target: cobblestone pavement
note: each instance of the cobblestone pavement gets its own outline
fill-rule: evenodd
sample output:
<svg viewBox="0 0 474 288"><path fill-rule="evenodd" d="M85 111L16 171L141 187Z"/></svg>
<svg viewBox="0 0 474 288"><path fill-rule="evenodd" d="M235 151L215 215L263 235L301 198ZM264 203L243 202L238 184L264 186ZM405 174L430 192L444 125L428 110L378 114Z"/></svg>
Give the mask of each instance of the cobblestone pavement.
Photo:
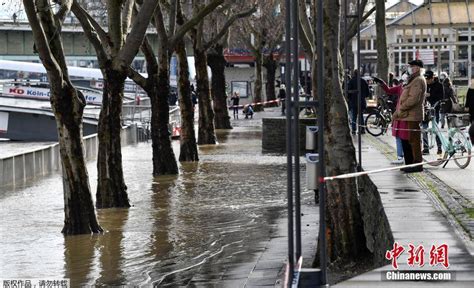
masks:
<svg viewBox="0 0 474 288"><path fill-rule="evenodd" d="M473 217L474 203L474 159L466 169L460 169L453 161L449 161L446 167L439 166L435 167L424 164L425 172L421 174L429 186L433 186L433 192L439 197L450 212L462 226L470 236L471 240L474 238L474 221ZM389 135L384 135L371 139L375 139L387 146L389 150L393 151L389 157L395 158L395 139ZM428 161L436 160L436 147L430 151L430 155L423 155L424 159Z"/></svg>

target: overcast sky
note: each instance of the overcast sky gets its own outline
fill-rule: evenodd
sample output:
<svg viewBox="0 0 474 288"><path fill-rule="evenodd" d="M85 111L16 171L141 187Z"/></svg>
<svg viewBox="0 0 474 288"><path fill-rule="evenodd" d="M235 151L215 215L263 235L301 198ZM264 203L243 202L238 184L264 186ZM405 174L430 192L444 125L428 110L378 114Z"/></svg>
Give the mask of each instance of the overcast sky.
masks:
<svg viewBox="0 0 474 288"><path fill-rule="evenodd" d="M3 19L10 19L14 12L15 13L20 17L24 17L24 14L22 9L21 0L0 0L0 18ZM386 5L388 7L398 2L400 0L388 0ZM410 3L411 2L418 5L424 2L422 1L424 0L410 0Z"/></svg>

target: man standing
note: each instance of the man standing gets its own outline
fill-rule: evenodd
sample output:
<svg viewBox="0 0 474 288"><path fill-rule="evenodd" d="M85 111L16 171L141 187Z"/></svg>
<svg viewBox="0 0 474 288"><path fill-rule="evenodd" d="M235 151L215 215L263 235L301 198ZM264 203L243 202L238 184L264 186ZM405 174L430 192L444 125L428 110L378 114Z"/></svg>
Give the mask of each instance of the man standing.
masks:
<svg viewBox="0 0 474 288"><path fill-rule="evenodd" d="M234 91L234 93L231 98L233 111L233 115L234 119L238 119L238 115L239 111L238 112L239 106L239 99L240 101L239 93L236 91Z"/></svg>
<svg viewBox="0 0 474 288"><path fill-rule="evenodd" d="M348 84L348 100L349 108L351 119L351 124L352 134L355 135L357 130L357 122L359 125L359 131L361 134L365 133L363 126L363 119L359 119L359 121L357 121L359 113L358 108L358 79L359 79L358 75L359 73L357 69L355 69L350 80ZM366 107L366 99L369 95L370 91L369 92L369 87L366 81L362 78L360 78L361 83L360 90L361 88L361 93L360 106L363 113Z"/></svg>
<svg viewBox="0 0 474 288"><path fill-rule="evenodd" d="M281 84L280 87L278 97L280 100L282 106L281 112L282 110L282 115L285 115L285 111L286 105L285 100L286 102L286 88L284 84Z"/></svg>
<svg viewBox="0 0 474 288"><path fill-rule="evenodd" d="M407 64L409 64L408 72L409 76L408 81L402 92L397 109L392 119L406 121L407 125L407 137L401 137L405 160L405 164L422 163L422 158L421 139L420 123L423 119L423 104L425 99L425 95L427 87L426 82L420 71L423 66L423 62L420 60L413 60ZM423 171L423 168L420 164L419 166L401 169L406 173L419 172Z"/></svg>
<svg viewBox="0 0 474 288"><path fill-rule="evenodd" d="M427 86L426 101L432 106L438 102L444 99L444 90L443 86L434 75L433 71L427 71L424 75L426 80ZM423 131L423 155L428 155L429 153L428 133ZM440 117L440 108L441 106L439 102L435 109L435 119L436 123L439 123ZM437 150L437 154L442 154L441 146L442 146L441 142L438 136L436 136ZM427 129L429 122L426 118L422 125L423 129Z"/></svg>

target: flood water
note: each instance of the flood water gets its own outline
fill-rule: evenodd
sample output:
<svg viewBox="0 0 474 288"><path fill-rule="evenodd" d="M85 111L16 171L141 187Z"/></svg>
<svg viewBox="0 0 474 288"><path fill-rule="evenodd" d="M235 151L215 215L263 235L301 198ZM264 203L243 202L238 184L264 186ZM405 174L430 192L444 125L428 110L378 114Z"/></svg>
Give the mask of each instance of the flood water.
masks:
<svg viewBox="0 0 474 288"><path fill-rule="evenodd" d="M97 211L101 226L108 232L101 235L64 236L60 233L64 217L61 179L57 175L38 181L31 186L0 192L0 278L70 278L72 286L91 285L189 286L196 282L206 286L206 281L212 282L226 271L238 268L240 263L255 261L256 253L279 227L275 224L279 218L286 217L286 157L261 154L261 128L249 126L218 133L219 145L200 147L200 162L180 165L180 176L151 177L151 143L143 143L123 148L124 171L130 200L133 206L129 209L106 209ZM95 195L96 170L95 163L88 164L92 189ZM174 141L175 152L178 156L179 142ZM304 194L307 199L312 196Z"/></svg>

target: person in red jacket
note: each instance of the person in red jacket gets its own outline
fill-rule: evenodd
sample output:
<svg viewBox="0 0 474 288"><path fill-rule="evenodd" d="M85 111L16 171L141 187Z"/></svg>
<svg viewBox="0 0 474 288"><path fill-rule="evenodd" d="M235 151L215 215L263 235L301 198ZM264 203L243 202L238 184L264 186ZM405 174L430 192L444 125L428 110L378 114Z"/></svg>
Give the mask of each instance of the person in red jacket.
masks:
<svg viewBox="0 0 474 288"><path fill-rule="evenodd" d="M391 134L396 138L397 160L392 161L392 164L404 164L404 156L402 144L402 140L400 137L400 132L402 131L397 131L396 128L397 126L400 130L402 126L403 127L407 127L406 123L402 120L394 120L392 124L393 129ZM399 83L397 79L393 79L392 82L393 86L389 87L383 80L373 76L373 81L378 84L384 91L388 95L394 95L396 98L397 108L399 104L399 98L402 93L403 89L403 83Z"/></svg>

